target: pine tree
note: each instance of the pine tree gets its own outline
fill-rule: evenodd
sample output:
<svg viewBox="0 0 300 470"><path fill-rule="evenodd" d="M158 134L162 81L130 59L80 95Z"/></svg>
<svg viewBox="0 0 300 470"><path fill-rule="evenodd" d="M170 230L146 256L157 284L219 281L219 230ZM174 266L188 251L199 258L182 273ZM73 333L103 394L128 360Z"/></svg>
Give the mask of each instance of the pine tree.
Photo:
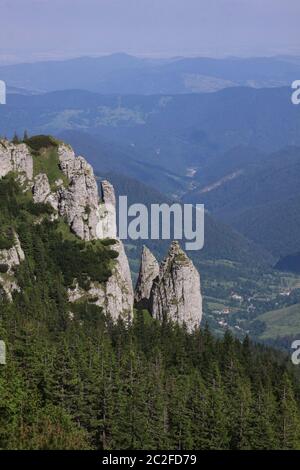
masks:
<svg viewBox="0 0 300 470"><path fill-rule="evenodd" d="M207 409L208 419L208 448L215 450L228 449L230 442L228 430L229 423L228 408L228 400L226 396L224 387L218 366L215 364L213 368L213 373L210 380L210 384Z"/></svg>
<svg viewBox="0 0 300 470"><path fill-rule="evenodd" d="M20 142L20 140L17 133L15 132L12 140L13 144L19 144Z"/></svg>
<svg viewBox="0 0 300 470"><path fill-rule="evenodd" d="M300 422L299 407L296 402L291 381L286 371L283 375L280 386L280 403L279 426L279 430L280 444L283 449L300 449Z"/></svg>
<svg viewBox="0 0 300 470"><path fill-rule="evenodd" d="M265 450L269 450L278 449L279 443L277 437L276 421L277 419L278 407L275 396L270 386L266 388L260 387L257 391L253 402L252 421L251 426L252 432L250 440L252 449Z"/></svg>

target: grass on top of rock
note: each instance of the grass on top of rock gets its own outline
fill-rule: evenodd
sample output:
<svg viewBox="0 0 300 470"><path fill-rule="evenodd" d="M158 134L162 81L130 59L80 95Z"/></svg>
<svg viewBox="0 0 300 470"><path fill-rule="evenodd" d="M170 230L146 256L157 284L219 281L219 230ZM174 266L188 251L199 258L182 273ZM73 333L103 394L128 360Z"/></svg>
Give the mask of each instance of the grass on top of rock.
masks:
<svg viewBox="0 0 300 470"><path fill-rule="evenodd" d="M29 146L32 151L38 152L42 149L46 148L55 147L57 148L60 142L58 140L51 136L45 135L38 135L33 137L25 139L24 142L25 143Z"/></svg>
<svg viewBox="0 0 300 470"><path fill-rule="evenodd" d="M56 181L62 180L64 186L68 186L68 178L64 174L60 168L57 147L51 146L42 148L37 152L33 152L33 171L34 177L41 173L45 173L47 175L51 189L53 190L57 189Z"/></svg>

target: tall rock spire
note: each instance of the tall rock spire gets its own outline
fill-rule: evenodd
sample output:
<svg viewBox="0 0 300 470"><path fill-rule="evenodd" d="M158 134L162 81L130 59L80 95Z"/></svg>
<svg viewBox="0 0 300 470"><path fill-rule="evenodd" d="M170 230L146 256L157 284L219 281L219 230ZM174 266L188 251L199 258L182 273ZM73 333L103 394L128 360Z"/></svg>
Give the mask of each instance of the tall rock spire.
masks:
<svg viewBox="0 0 300 470"><path fill-rule="evenodd" d="M179 243L176 241L172 243L167 256L161 265L159 275L155 280L151 291L150 302L150 311L154 317L161 321L168 319L181 325L185 324L189 332L200 326L202 315L202 300L200 284L200 276L193 263L186 254L180 247Z"/></svg>
<svg viewBox="0 0 300 470"><path fill-rule="evenodd" d="M116 206L116 200L114 188L110 182L106 180L102 180L100 184L102 194L103 206L99 206L103 209L100 210L101 216L102 234L102 238L116 238L117 236Z"/></svg>
<svg viewBox="0 0 300 470"><path fill-rule="evenodd" d="M149 249L145 246L143 246L140 269L138 278L135 290L135 302L138 308L149 308L149 301L154 279L159 275L159 265L156 259Z"/></svg>

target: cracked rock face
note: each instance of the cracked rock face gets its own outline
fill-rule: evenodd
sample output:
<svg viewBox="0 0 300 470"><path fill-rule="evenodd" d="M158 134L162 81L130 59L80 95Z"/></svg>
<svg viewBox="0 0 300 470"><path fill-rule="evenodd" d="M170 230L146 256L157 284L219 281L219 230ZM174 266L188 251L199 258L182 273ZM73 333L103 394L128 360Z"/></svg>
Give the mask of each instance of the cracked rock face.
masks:
<svg viewBox="0 0 300 470"><path fill-rule="evenodd" d="M103 308L104 312L108 313L115 322L120 317L126 320L132 320L133 312L133 303L134 299L131 275L127 257L125 253L123 242L120 241L112 248L119 253L112 275L104 285L102 288L102 297L100 291L99 300L95 303Z"/></svg>
<svg viewBox="0 0 300 470"><path fill-rule="evenodd" d="M114 188L110 182L106 180L101 182L102 199L104 204L101 207L102 225L101 223L102 231L102 235L101 233L102 238L111 238L115 239L117 235L116 209L116 200Z"/></svg>
<svg viewBox="0 0 300 470"><path fill-rule="evenodd" d="M169 319L182 325L185 324L189 332L200 326L202 315L202 300L200 284L200 276L192 262L181 248L178 242L173 242L167 256L161 265L159 275L154 281L151 293L150 302L150 310L154 318L161 320Z"/></svg>
<svg viewBox="0 0 300 470"><path fill-rule="evenodd" d="M20 241L17 235L18 234L14 234L14 245L12 248L8 249L0 250L0 263L8 266L8 274L12 273L14 267L20 265L21 262L25 260L25 256L21 246Z"/></svg>
<svg viewBox="0 0 300 470"><path fill-rule="evenodd" d="M68 188L60 188L58 191L58 210L61 215L66 217L71 228L76 235L80 238L87 241L95 239L112 238L116 238L117 233L116 224L116 206L114 189L110 183L106 181L102 182L103 201L100 201L97 183L94 174L93 169L83 157L76 157L73 150L65 144L61 144L58 149L59 160L61 169L70 182Z"/></svg>
<svg viewBox="0 0 300 470"><path fill-rule="evenodd" d="M68 189L62 188L58 190L58 208L60 215L65 216L73 232L80 238L87 241L100 238L100 227L101 223L99 197L97 184L92 167L86 161L83 157L76 157L73 151L64 145L59 147L58 151L61 168L64 173L70 181Z"/></svg>
<svg viewBox="0 0 300 470"><path fill-rule="evenodd" d="M99 196L97 182L92 168L83 157L76 157L71 147L65 144L59 144L57 149L59 166L64 176L51 187L46 173L40 173L33 178L33 158L26 144L16 145L5 140L0 140L0 178L11 172L16 172L19 180L32 190L34 203L49 203L55 211L55 218L59 215L65 218L73 232L81 239L87 241L98 239L111 238L118 240L114 248L119 254L114 265L112 274L106 283L92 283L88 292L82 291L78 286L69 292L69 302L90 298L115 320L119 318L132 319L134 297L130 269L122 242L117 239L115 192L113 186L107 181L101 182L101 195ZM200 277L192 262L181 249L178 243L174 242L165 260L159 268L157 261L147 248L143 249L141 266L134 299L138 305L145 302L153 316L161 321L166 318L181 324L185 323L189 331L199 326L202 314L202 299L200 289ZM19 289L14 279L14 268L24 260L24 254L16 233L14 246L10 249L0 251L0 264L7 266L7 271L0 275L0 282L9 299L13 290Z"/></svg>
<svg viewBox="0 0 300 470"><path fill-rule="evenodd" d="M51 190L48 178L46 174L38 174L34 179L34 185L32 191L33 195L33 199L35 203L39 203L50 204L54 210L58 211L58 198L56 193L52 193Z"/></svg>
<svg viewBox="0 0 300 470"><path fill-rule="evenodd" d="M159 265L156 259L149 249L145 245L143 248L141 258L140 270L135 290L135 302L138 308L149 308L149 301L154 279L159 275Z"/></svg>
<svg viewBox="0 0 300 470"><path fill-rule="evenodd" d="M52 220L59 215L65 218L73 232L81 239L87 241L108 238L117 239L116 214L116 200L113 186L107 181L101 182L101 199L99 195L97 182L94 174L93 169L83 157L76 157L71 147L65 144L59 144L57 150L60 169L68 182L64 184L63 179L57 180L53 189L50 185L47 174L41 173L33 177L33 158L26 144L14 144L5 140L0 142L0 178L15 170L32 191L34 203L47 203L51 205L55 212ZM105 284L92 284L90 291L84 293L78 288L69 292L70 301L76 301L84 295L92 295L98 298L97 303L116 320L120 316L131 319L133 315L133 292L131 276L128 262L122 242L118 241L114 248L120 254L115 263L112 275ZM4 264L12 265L9 269L12 273L12 267L20 263L20 259L25 255L16 241L16 246L2 255ZM8 290L12 290L15 286L10 286Z"/></svg>
<svg viewBox="0 0 300 470"><path fill-rule="evenodd" d="M33 195L33 199L35 203L45 203L47 199L50 195L51 194L51 190L47 175L45 174L39 174L34 178Z"/></svg>
<svg viewBox="0 0 300 470"><path fill-rule="evenodd" d="M100 200L97 183L94 174L93 169L83 157L76 157L72 148L65 144L59 144L57 150L60 169L70 183L65 188L61 179L56 182L56 189L51 190L47 174L41 173L33 177L33 158L26 144L14 144L6 140L0 140L0 177L4 177L10 172L16 172L21 183L27 182L32 189L34 202L39 203L49 203L58 214L66 218L69 225L73 232L80 238L87 241L95 239L116 238L117 234L116 221L116 209L114 187L107 181L102 181L102 200Z"/></svg>
<svg viewBox="0 0 300 470"><path fill-rule="evenodd" d="M94 304L102 308L105 313L111 316L115 322L120 317L127 321L132 320L133 312L133 292L131 275L127 258L122 241L118 241L112 248L119 253L119 257L116 260L112 275L106 283L99 284L92 281L90 289L86 292L77 285L75 289L69 289L68 293L70 302L74 302L86 298L92 298Z"/></svg>
<svg viewBox="0 0 300 470"><path fill-rule="evenodd" d="M97 183L94 174L93 169L83 157L76 157L74 151L68 146L61 143L58 147L58 153L60 168L69 181L68 187L64 187L62 179L56 182L56 191L51 191L50 185L46 174L39 174L34 178L33 191L34 202L38 202L49 203L60 216L65 217L72 231L81 239L87 241L97 239L112 238L116 238L117 234L116 221L116 205L114 189L112 185L107 181L101 182L102 192L102 201L100 200Z"/></svg>
<svg viewBox="0 0 300 470"><path fill-rule="evenodd" d="M115 240L117 236L116 217L116 201L114 187L107 181L101 182L102 200L100 202L97 183L91 166L81 157L76 157L70 149L63 147L60 151L59 156L62 169L70 181L69 189L59 189L59 211L61 215L66 215L72 230L81 238L85 240L111 238ZM128 261L122 241L118 240L117 244L112 248L119 253L112 275L105 284L93 283L87 295L98 300L94 303L100 307L115 320L120 316L125 319L133 319L133 291L131 275ZM81 291L69 292L71 298L77 300L83 296Z"/></svg>
<svg viewBox="0 0 300 470"><path fill-rule="evenodd" d="M7 296L9 300L12 300L12 291L19 290L19 286L16 283L13 277L14 275L14 268L19 265L25 260L25 256L21 246L20 241L17 235L18 234L14 234L14 244L12 248L0 250L0 264L6 266L7 270L5 274L0 274L0 283L2 288Z"/></svg>

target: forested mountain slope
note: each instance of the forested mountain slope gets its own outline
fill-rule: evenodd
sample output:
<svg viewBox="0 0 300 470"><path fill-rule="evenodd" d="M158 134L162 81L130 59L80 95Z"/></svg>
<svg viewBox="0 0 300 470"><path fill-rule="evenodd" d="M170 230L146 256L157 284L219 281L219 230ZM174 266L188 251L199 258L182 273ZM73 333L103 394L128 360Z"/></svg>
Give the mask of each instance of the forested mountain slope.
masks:
<svg viewBox="0 0 300 470"><path fill-rule="evenodd" d="M227 333L222 341L214 339L205 327L190 334L182 327L167 321L157 322L145 311L136 312L131 322L120 316L117 322L90 298L70 302L69 289L75 277L85 290L95 278L104 284L110 278L116 258L113 241L109 239L80 240L71 230L65 217L53 217L55 212L50 204L33 201L33 195L26 187L26 177L20 178L20 169L6 173L0 180L0 213L1 221L0 248L3 255L16 246L16 233L19 238L16 263L0 263L0 278L6 288L0 291L0 338L5 341L7 349L6 365L0 365L0 449L230 449L298 449L300 445L300 421L299 380L289 361L279 353L250 343L247 338L242 343ZM39 137L30 141L34 164L41 165L53 186L57 177L57 161L51 147L57 142L50 139L51 148L41 152L41 145L49 144L49 138ZM85 170L85 177L91 177L91 171L83 159L74 161L68 148L67 173L79 162ZM32 171L30 155L22 143L20 155L29 155L28 159L17 159L13 163L21 163L30 176ZM64 174L59 173L63 184L67 185Z"/></svg>
<svg viewBox="0 0 300 470"><path fill-rule="evenodd" d="M194 167L199 170L207 163L208 159L238 146L254 147L260 152L269 152L276 151L287 145L300 145L299 132L300 122L297 107L291 103L291 88L256 89L239 87L222 90L216 93L175 95L111 95L107 96L78 90L65 90L34 96L10 95L7 105L0 108L0 117L3 128L9 137L16 131L22 134L25 128L32 134L50 133L57 134L67 130L86 132L126 147L144 163L160 166L181 176L185 176L187 168Z"/></svg>
<svg viewBox="0 0 300 470"><path fill-rule="evenodd" d="M300 192L300 147L289 147L260 159L253 158L252 164L243 166L243 159L240 160L240 167L236 166L234 177L221 181L217 184L218 178L209 186L198 189L185 196L184 201L189 202L197 202L200 198L212 215L235 227L239 231L274 254L279 257L294 253L300 250L299 238L300 226L299 212Z"/></svg>

